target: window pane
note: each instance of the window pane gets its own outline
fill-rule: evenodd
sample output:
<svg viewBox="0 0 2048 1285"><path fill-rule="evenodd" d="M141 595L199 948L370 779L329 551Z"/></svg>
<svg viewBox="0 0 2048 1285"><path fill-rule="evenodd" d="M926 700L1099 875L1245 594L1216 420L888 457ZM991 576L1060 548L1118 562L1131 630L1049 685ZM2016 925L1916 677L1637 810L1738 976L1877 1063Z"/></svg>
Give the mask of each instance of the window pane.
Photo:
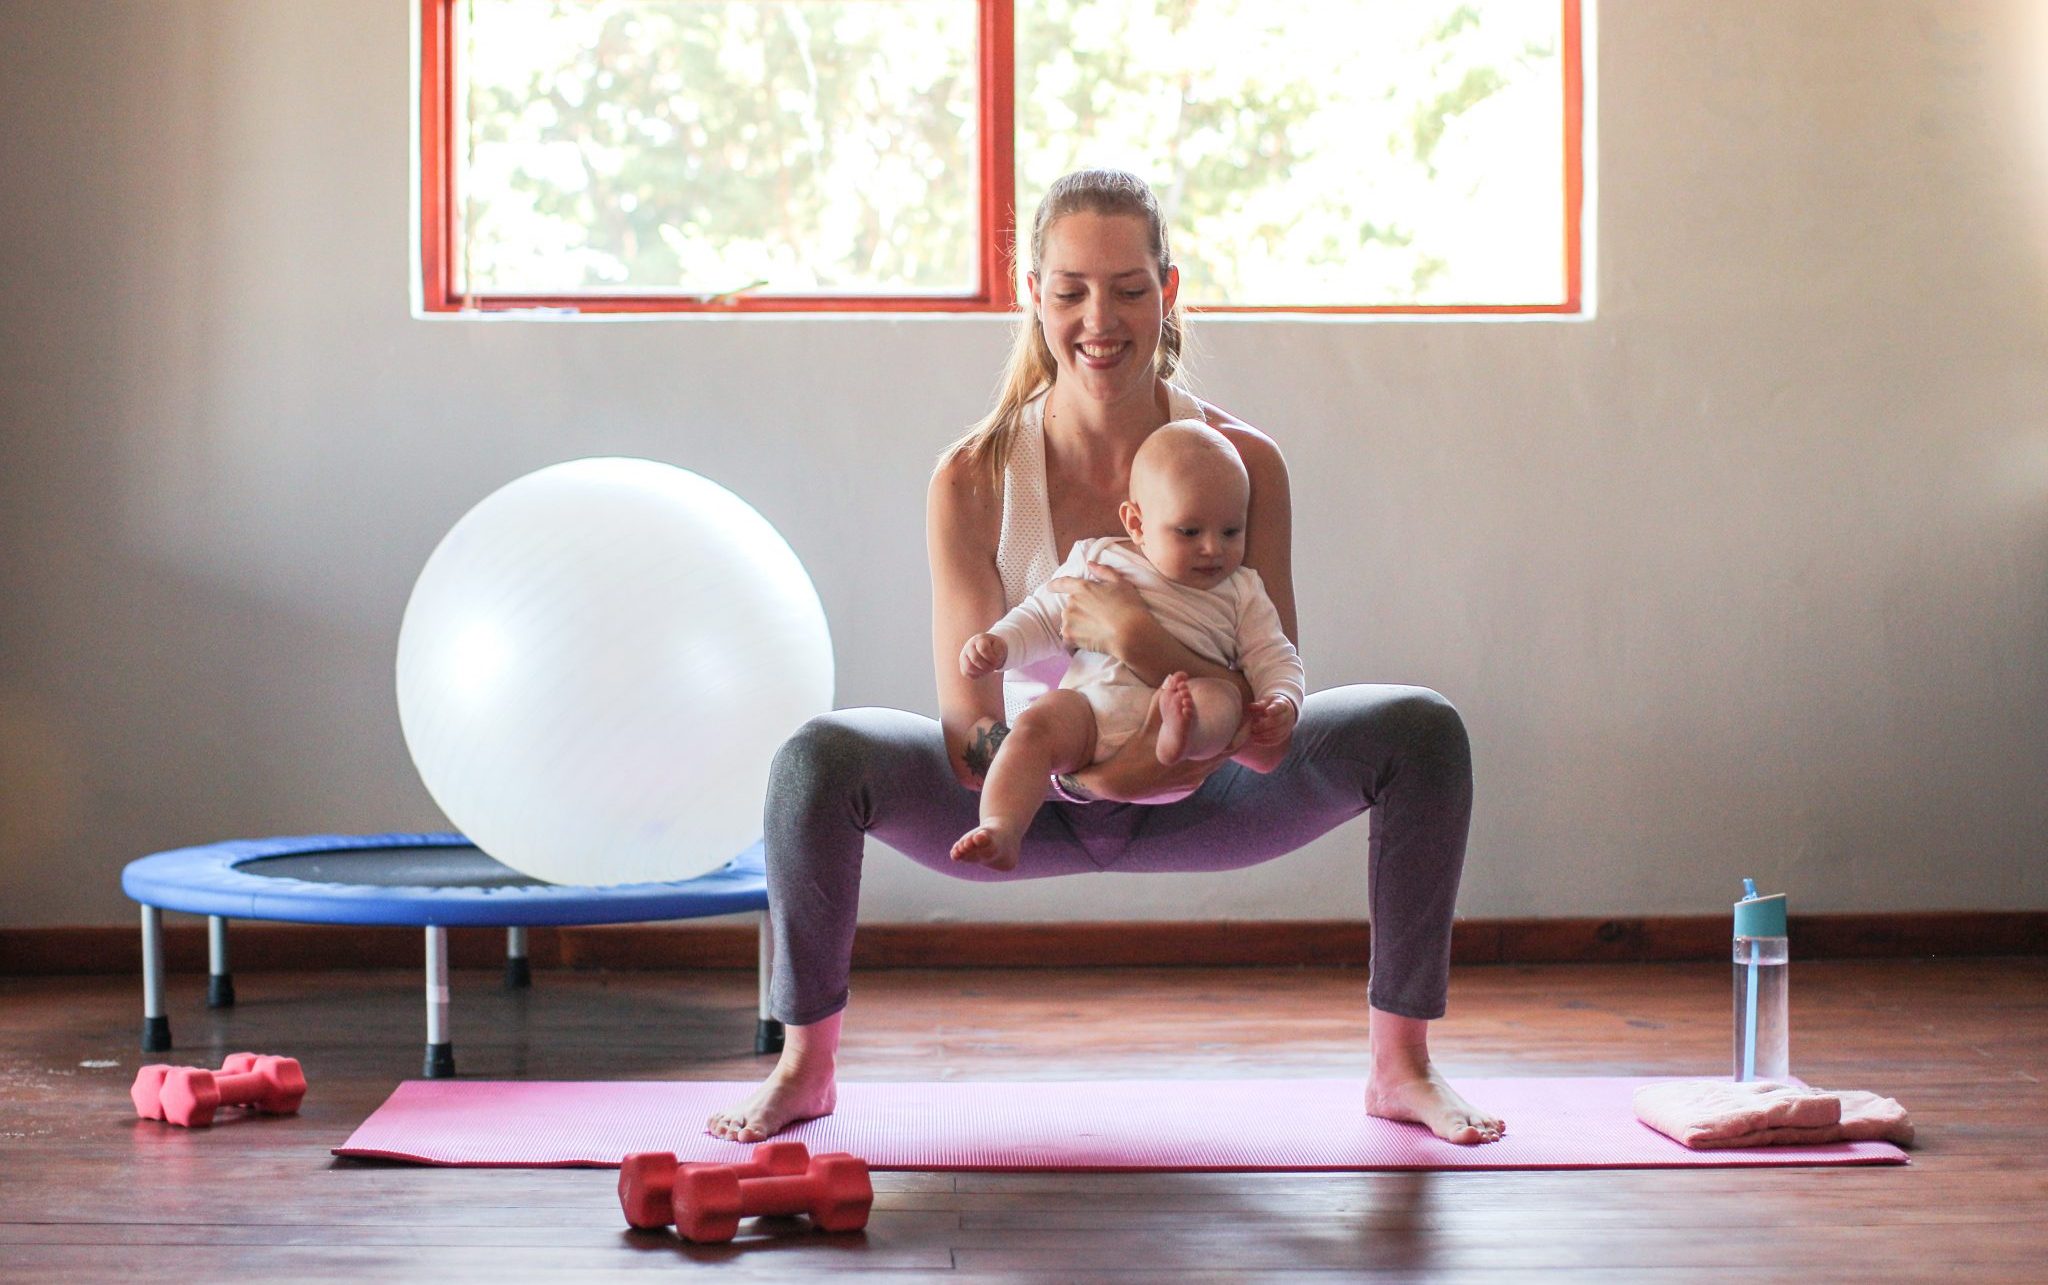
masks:
<svg viewBox="0 0 2048 1285"><path fill-rule="evenodd" d="M973 0L733 0L465 0L462 14L459 227L462 291L483 294L716 294L754 286L763 293L969 293L977 288L976 7Z"/></svg>
<svg viewBox="0 0 2048 1285"><path fill-rule="evenodd" d="M1564 301L1563 138L1560 4L1538 0L1046 0L1018 5L1016 116L1020 237L1049 182L1070 169L1112 165L1146 176L1161 198L1189 302L1258 305L1484 304L1553 303Z"/></svg>

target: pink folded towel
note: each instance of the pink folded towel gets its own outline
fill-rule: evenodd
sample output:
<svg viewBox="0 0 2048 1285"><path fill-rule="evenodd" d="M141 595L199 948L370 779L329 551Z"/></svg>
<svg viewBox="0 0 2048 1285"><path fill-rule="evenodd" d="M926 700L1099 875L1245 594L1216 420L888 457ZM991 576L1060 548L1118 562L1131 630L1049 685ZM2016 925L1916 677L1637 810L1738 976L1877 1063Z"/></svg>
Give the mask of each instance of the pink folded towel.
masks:
<svg viewBox="0 0 2048 1285"><path fill-rule="evenodd" d="M1906 1146L1914 1137L1910 1117L1898 1101L1862 1091L1829 1091L1771 1081L1738 1082L1691 1080L1648 1084L1635 1091L1634 1105L1639 1121L1693 1149L1791 1145L1882 1139Z"/></svg>

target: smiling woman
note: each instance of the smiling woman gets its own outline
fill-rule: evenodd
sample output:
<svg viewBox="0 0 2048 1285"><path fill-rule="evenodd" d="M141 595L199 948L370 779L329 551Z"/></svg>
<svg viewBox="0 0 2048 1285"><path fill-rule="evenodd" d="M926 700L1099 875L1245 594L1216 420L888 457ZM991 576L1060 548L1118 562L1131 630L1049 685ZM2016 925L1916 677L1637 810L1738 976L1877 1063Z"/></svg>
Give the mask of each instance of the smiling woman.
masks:
<svg viewBox="0 0 2048 1285"><path fill-rule="evenodd" d="M1095 169L1059 177L1040 204L1029 237L1031 307L1023 311L995 410L940 458L926 491L933 655L940 719L888 708L840 709L810 720L778 750L769 778L764 846L775 947L771 1014L789 1030L781 1062L754 1093L708 1119L712 1134L749 1143L836 1109L836 1066L868 838L953 878L1000 882L1102 872L1158 873L1239 869L1290 853L1369 811L1377 811L1356 875L1368 881L1373 926L1368 1025L1371 1068L1360 1111L1425 1124L1443 1138L1472 1145L1500 1138L1502 1121L1457 1094L1430 1063L1426 1027L1446 1009L1452 918L1472 807L1471 749L1461 717L1441 694L1417 686L1349 685L1306 694L1298 679L1262 676L1238 738L1187 757L1188 709L1171 710L1178 687L1212 681L1254 696L1250 642L1293 656L1292 510L1286 465L1274 440L1176 384L1178 280L1158 200L1139 176ZM1201 555L1244 572L1236 662L1175 630L1145 600L1145 569L1109 555L1109 545L1145 543L1128 511L1151 494L1132 482L1153 438L1171 425L1236 455L1227 505L1202 497L1194 508L1234 527L1227 543L1202 535ZM1036 718L1042 696L1073 705L1069 670L1055 692L1008 691L982 638L1045 593L1062 599L1048 662L1121 666L1145 693L1143 711L1116 748L1079 747L1078 718ZM1007 771L1015 739L1027 744L1023 774ZM1257 587L1267 628L1251 624ZM1204 497L1219 477L1196 470Z"/></svg>
<svg viewBox="0 0 2048 1285"><path fill-rule="evenodd" d="M1151 176L1181 239L1196 304L1231 309L1575 312L1579 310L1579 0L1392 0L1368 6L1317 0L1046 0L1021 7L997 0L420 0L422 305L427 312L542 307L587 311L806 309L1006 310L1021 296L1014 210L1033 207L1055 174L1109 164Z"/></svg>

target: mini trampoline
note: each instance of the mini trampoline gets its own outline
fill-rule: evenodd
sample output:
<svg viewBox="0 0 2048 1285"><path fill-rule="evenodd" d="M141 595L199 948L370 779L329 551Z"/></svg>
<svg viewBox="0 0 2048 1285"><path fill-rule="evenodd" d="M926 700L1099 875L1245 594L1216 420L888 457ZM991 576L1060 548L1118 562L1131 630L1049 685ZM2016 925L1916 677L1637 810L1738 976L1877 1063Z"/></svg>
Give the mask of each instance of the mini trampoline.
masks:
<svg viewBox="0 0 2048 1285"><path fill-rule="evenodd" d="M123 892L141 905L144 982L143 1051L156 1052L172 1047L164 1000L162 912L168 910L209 916L209 1007L230 1007L235 1000L227 947L227 923L235 918L311 923L425 927L427 1038L423 1072L429 1079L453 1076L446 932L449 926L497 926L508 929L507 986L530 985L524 930L533 925L590 925L753 913L757 920L759 1008L755 1052L779 1052L784 1032L767 1010L772 944L762 850L759 842L717 871L686 881L595 887L548 884L530 878L495 861L458 833L299 836L230 841L157 853L129 863L122 875Z"/></svg>

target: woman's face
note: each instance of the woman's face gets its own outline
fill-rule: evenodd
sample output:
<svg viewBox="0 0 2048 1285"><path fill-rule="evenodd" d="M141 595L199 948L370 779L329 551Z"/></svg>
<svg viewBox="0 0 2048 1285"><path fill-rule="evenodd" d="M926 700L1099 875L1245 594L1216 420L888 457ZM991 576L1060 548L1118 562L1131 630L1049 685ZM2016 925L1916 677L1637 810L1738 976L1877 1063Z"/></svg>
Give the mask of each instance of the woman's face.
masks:
<svg viewBox="0 0 2048 1285"><path fill-rule="evenodd" d="M1081 211L1061 217L1045 230L1039 272L1029 278L1032 302L1058 370L1058 381L1066 390L1109 405L1154 393L1154 358L1160 342L1163 320L1177 292L1178 270L1170 269L1162 283L1144 219L1138 216Z"/></svg>

